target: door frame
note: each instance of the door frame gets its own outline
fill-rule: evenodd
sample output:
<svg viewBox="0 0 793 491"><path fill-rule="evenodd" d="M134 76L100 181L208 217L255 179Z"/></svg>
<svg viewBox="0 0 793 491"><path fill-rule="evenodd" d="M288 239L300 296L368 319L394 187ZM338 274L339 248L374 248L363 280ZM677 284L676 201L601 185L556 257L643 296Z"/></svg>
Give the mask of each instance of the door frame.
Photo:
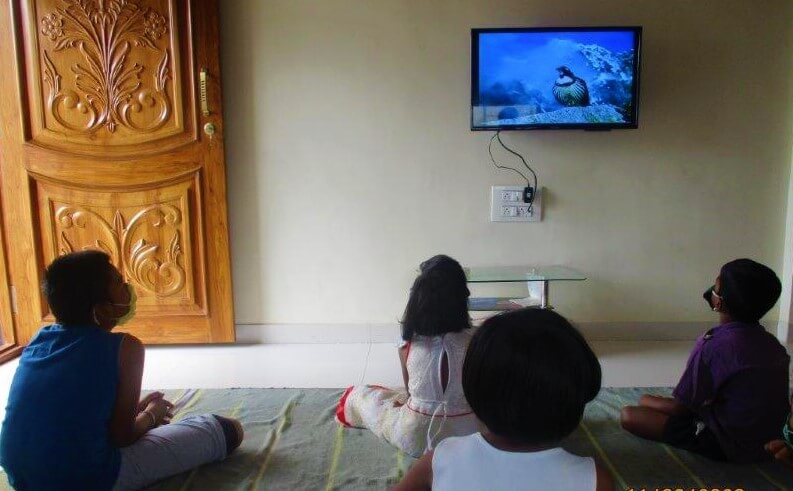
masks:
<svg viewBox="0 0 793 491"><path fill-rule="evenodd" d="M0 364L4 363L20 355L23 348L18 342L16 330L16 324L14 316L14 303L13 288L10 284L10 278L8 274L6 250L5 244L6 242L4 220L0 212L0 336L2 336L2 343L0 343Z"/></svg>
<svg viewBox="0 0 793 491"><path fill-rule="evenodd" d="M24 187L11 189L5 184L15 180L10 175L24 170L21 165L10 165L11 162L22 162L24 156L20 149L25 137L20 102L25 94L19 70L20 65L18 37L21 27L19 23L17 2L6 2L0 14L0 65L6 68L0 72L0 91L7 96L0 98L0 171L0 228L0 244L2 248L0 264L0 321L3 325L3 336L9 336L16 347L8 348L2 352L0 356L22 350L21 346L27 345L40 326L28 329L16 322L20 311L33 310L35 303L30 296L35 295L42 299L39 286L40 274L30 267L36 260L30 261L36 254L33 244L18 243L12 250L6 247L8 243L7 226L22 220L31 223L33 218L19 204L30 199L30 190ZM5 326L9 313L14 321L11 334ZM27 266L17 270L11 256L17 257L19 263Z"/></svg>
<svg viewBox="0 0 793 491"><path fill-rule="evenodd" d="M3 185L5 176L0 173L0 334L2 338L0 345L0 364L12 359L20 354L27 339L23 340L19 334L15 316L15 297L10 275L7 251L6 220L6 191ZM0 41L6 41L0 44L0 54L0 63L7 67L13 67L13 70L3 70L0 74L0 86L12 90L0 100L0 146L5 147L0 150L0 162L5 159L13 159L14 155L9 155L7 142L10 135L9 131L19 129L19 122L14 123L6 120L10 117L9 109L12 113L17 100L19 87L16 78L16 56L15 35L17 28L14 21L13 5L10 1L0 13Z"/></svg>

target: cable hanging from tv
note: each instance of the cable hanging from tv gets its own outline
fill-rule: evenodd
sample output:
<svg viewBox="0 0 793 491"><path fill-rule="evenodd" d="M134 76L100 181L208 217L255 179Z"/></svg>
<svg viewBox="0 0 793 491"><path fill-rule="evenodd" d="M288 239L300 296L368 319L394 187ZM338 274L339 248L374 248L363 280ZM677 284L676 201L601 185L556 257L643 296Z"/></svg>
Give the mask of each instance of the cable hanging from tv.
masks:
<svg viewBox="0 0 793 491"><path fill-rule="evenodd" d="M502 140L500 136L501 130L499 130L491 138L488 147L489 155L492 163L497 169L506 170L510 170L520 175L525 180L527 185L524 190L523 197L524 202L529 204L529 211L532 212L533 202L538 190L538 181L536 172L531 167L523 156L519 153L506 145ZM520 170L510 166L499 164L494 157L492 150L493 142L496 141L508 152L518 157L526 168L531 174L533 178L533 182Z"/></svg>

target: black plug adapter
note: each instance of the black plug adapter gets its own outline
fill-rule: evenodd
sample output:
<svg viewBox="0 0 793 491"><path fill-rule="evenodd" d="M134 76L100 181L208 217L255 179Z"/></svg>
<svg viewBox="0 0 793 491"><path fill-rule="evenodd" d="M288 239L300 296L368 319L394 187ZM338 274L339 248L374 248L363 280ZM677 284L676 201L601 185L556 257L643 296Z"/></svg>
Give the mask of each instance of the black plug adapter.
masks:
<svg viewBox="0 0 793 491"><path fill-rule="evenodd" d="M533 200L535 191L533 187L529 186L528 186L524 188L523 193L523 202L526 203L531 203Z"/></svg>

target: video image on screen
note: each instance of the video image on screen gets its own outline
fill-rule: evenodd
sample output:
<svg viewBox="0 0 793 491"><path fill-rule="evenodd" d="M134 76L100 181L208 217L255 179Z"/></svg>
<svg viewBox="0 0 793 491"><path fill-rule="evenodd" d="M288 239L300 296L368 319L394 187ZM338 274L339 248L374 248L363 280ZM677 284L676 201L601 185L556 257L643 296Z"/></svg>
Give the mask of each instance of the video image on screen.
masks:
<svg viewBox="0 0 793 491"><path fill-rule="evenodd" d="M637 114L636 101L637 90L639 31L635 27L619 30L514 30L474 32L474 57L472 88L472 129L495 129L557 127L635 127Z"/></svg>

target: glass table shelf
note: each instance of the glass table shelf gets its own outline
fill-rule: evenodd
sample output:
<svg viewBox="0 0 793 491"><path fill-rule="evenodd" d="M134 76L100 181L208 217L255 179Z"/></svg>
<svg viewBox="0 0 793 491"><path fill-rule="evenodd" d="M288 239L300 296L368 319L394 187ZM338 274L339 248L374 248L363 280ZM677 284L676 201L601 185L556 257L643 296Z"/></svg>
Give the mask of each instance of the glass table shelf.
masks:
<svg viewBox="0 0 793 491"><path fill-rule="evenodd" d="M549 284L554 281L582 281L588 279L584 274L572 268L564 266L498 266L494 267L465 267L464 269L468 283L518 283L525 282L529 291L529 296L523 298L503 297L474 297L469 299L469 310L476 311L496 311L513 310L528 306L535 306L543 308L551 308L549 302ZM532 287L539 282L539 289ZM532 296L532 291L537 292Z"/></svg>
<svg viewBox="0 0 793 491"><path fill-rule="evenodd" d="M538 266L534 267L528 266L498 266L496 267L480 267L464 268L468 282L473 283L516 282L549 281L582 281L588 279L584 274L572 268L561 266Z"/></svg>
<svg viewBox="0 0 793 491"><path fill-rule="evenodd" d="M529 306L533 306L537 307L541 306L541 302L537 299L533 297L520 298L510 297L470 297L468 303L468 311L502 311L515 310Z"/></svg>

